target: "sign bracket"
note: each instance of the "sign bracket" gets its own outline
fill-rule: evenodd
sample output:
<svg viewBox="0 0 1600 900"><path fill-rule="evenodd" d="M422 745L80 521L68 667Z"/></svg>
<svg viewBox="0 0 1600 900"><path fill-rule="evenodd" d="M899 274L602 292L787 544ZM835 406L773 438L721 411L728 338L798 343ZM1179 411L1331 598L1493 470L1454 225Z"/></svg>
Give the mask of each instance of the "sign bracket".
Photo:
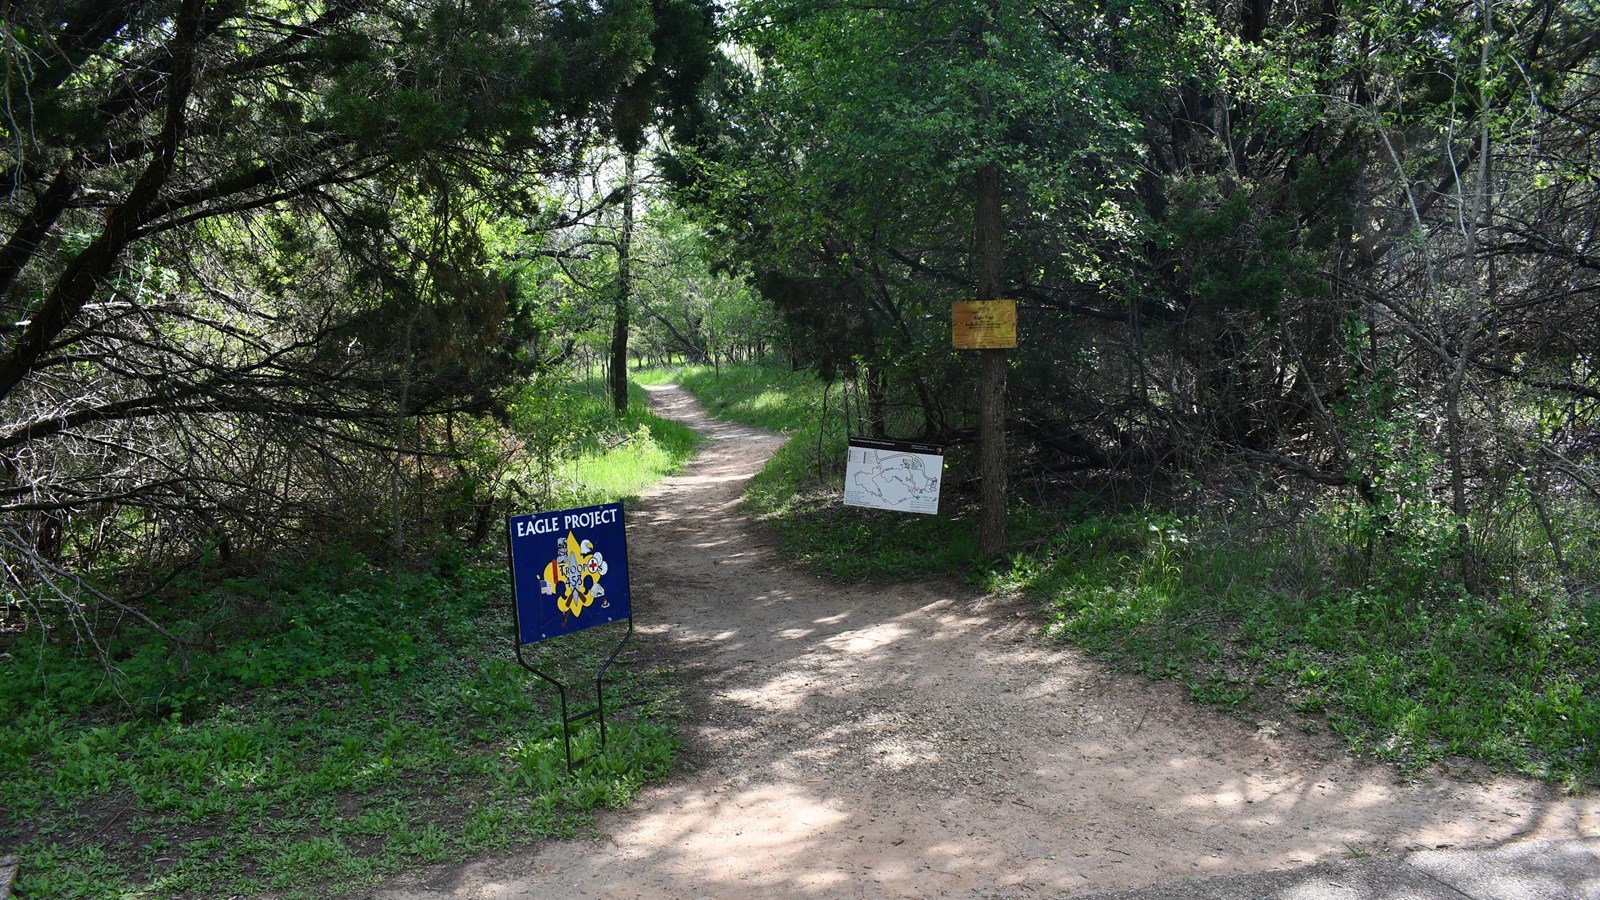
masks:
<svg viewBox="0 0 1600 900"><path fill-rule="evenodd" d="M597 672L594 683L596 705L592 708L576 713L570 712L568 697L568 685L533 665L523 657L521 642L515 644L515 653L517 661L523 668L553 685L557 689L560 701L564 751L567 771L570 775L576 766L582 766L605 752L607 741L607 731L605 718L604 677L634 633L633 620L631 614L627 620L627 631ZM599 725L599 746L594 752L577 760L573 760L571 736L573 725L594 717Z"/></svg>
<svg viewBox="0 0 1600 900"><path fill-rule="evenodd" d="M507 547L511 581L514 652L518 665L555 687L559 696L564 754L567 774L605 752L608 741L604 679L635 632L627 572L626 533L621 502L507 517ZM569 693L576 693L578 683L568 683L535 665L523 652L524 645L565 636L588 628L627 621L627 629L594 676L594 707L575 712ZM599 722L599 748L581 759L573 759L573 727L592 718ZM548 545L555 542L553 559Z"/></svg>

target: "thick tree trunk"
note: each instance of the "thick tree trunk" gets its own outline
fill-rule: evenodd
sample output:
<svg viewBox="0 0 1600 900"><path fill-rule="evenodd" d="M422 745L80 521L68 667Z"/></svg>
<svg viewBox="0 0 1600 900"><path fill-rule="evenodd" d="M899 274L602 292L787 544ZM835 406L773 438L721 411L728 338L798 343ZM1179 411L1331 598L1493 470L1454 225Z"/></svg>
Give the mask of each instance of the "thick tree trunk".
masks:
<svg viewBox="0 0 1600 900"><path fill-rule="evenodd" d="M1007 524L1006 503L1007 457L1005 443L1005 420L1007 351L1002 349L982 349L980 355L979 423L980 439L980 495L979 554L985 558L999 557L1005 553ZM999 173L996 166L990 162L979 169L975 230L978 265L978 300L1001 299L1003 274L1003 219Z"/></svg>

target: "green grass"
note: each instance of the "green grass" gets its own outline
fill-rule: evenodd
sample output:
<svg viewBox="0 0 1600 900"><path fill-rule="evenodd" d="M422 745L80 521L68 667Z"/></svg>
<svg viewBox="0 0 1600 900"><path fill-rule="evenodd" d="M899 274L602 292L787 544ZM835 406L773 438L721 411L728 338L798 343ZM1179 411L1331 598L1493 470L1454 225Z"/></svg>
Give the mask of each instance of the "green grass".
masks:
<svg viewBox="0 0 1600 900"><path fill-rule="evenodd" d="M620 417L614 411L607 388L602 379L530 385L513 409L512 424L531 449L522 465L504 475L533 486L523 494L541 508L557 508L634 498L672 471L682 466L698 447L703 438L684 425L659 418L649 411L646 394L637 383L630 383L629 410Z"/></svg>
<svg viewBox="0 0 1600 900"><path fill-rule="evenodd" d="M595 808L623 805L645 781L664 776L675 760L676 697L667 673L639 665L635 651L625 652L608 677L608 751L567 777L555 691L513 661L507 576L499 549L474 562L446 553L426 572L384 572L350 552L264 574L174 587L155 615L180 644L132 624L98 634L114 667L71 637L70 625L38 626L0 648L0 847L20 851L25 896L70 898L238 896L325 897L356 893L403 869L580 831ZM685 429L644 415L642 399L620 423L583 387L562 393L576 423L557 498L577 505L634 495L688 456L698 439ZM524 655L581 688L621 636L615 625L524 648ZM592 753L598 737L591 721L575 735L574 756Z"/></svg>
<svg viewBox="0 0 1600 900"><path fill-rule="evenodd" d="M1066 529L1058 544L1012 574L1014 585L1050 599L1051 633L1148 675L1181 679L1198 700L1259 712L1258 704L1297 714L1303 728L1332 727L1354 748L1413 769L1458 756L1557 782L1572 790L1600 784L1600 602L1550 603L1511 594L1487 598L1445 593L1421 600L1380 584L1349 584L1305 562L1319 544L1317 534L1299 531L1246 541L1206 531L1213 523L1144 512L1091 517Z"/></svg>
<svg viewBox="0 0 1600 900"><path fill-rule="evenodd" d="M0 843L22 850L22 889L36 897L205 897L274 892L287 896L327 896L353 891L401 869L549 836L572 834L596 807L623 804L645 780L665 775L675 752L671 692L663 674L622 662L607 690L614 710L606 757L567 779L554 693L512 661L504 569L496 564L470 566L455 576L370 572L354 558L321 567L226 583L168 615L168 626L189 629L192 649L183 654L147 632L126 631L113 647L122 672L109 680L96 659L61 647L15 646L0 679L0 810ZM569 673L593 672L619 636L616 628L600 628L530 650L544 664ZM256 613L253 595L269 596L278 612ZM580 732L579 755L594 745L593 728Z"/></svg>
<svg viewBox="0 0 1600 900"><path fill-rule="evenodd" d="M791 372L785 367L725 365L719 371L709 366L687 366L662 370L647 370L639 375L640 383L676 383L695 396L712 414L731 421L779 432L791 432L816 424L822 405L824 388L809 371ZM841 400L836 388L830 401L837 405Z"/></svg>
<svg viewBox="0 0 1600 900"><path fill-rule="evenodd" d="M599 502L636 497L663 477L681 467L698 447L702 439L696 432L676 422L662 419L649 412L645 393L637 383L630 383L630 399L628 412L619 419L614 415L607 397L596 382L579 385L573 392L582 399L585 419L592 424L592 429L573 459L564 465L560 473L567 483L574 486L576 502Z"/></svg>
<svg viewBox="0 0 1600 900"><path fill-rule="evenodd" d="M819 458L818 425L814 423L799 430L751 481L745 497L747 507L776 531L784 551L824 577L847 583L875 579L904 580L925 576L969 573L978 560L973 511L955 491L943 492L938 515L914 515L842 505L842 494L846 441L842 430L829 429L822 437Z"/></svg>
<svg viewBox="0 0 1600 900"><path fill-rule="evenodd" d="M941 492L941 512L936 515L908 515L841 505L847 436L839 387L833 388L827 418L822 417L824 388L810 372L790 372L786 368L724 365L719 373L708 367L687 367L650 374L658 381L675 381L719 417L792 435L767 466L752 481L745 497L747 508L774 528L786 553L806 563L816 573L835 580L905 579L928 575L970 573L978 561L971 499L948 487ZM964 465L965 454L955 447L946 457L945 486Z"/></svg>
<svg viewBox="0 0 1600 900"><path fill-rule="evenodd" d="M745 500L779 534L783 549L826 577L849 582L942 575L973 577L993 589L1025 592L1047 605L1050 633L1138 673L1183 681L1195 699L1255 716L1294 716L1305 729L1333 729L1353 748L1413 769L1456 756L1550 780L1574 790L1600 785L1600 599L1557 602L1510 587L1497 597L1472 597L1419 577L1401 556L1366 576L1341 563L1337 517L1310 516L1289 529L1243 529L1218 512L1106 509L1089 502L1042 507L1014 496L1009 513L1012 558L996 568L978 562L972 498L951 487L971 468L960 447L950 450L939 516L913 516L842 506L844 428L838 421L819 422L816 388L787 375L770 383L762 371L725 367L720 379L696 370L680 378L685 387L734 418L753 423L759 410L782 410L794 437L751 483Z"/></svg>

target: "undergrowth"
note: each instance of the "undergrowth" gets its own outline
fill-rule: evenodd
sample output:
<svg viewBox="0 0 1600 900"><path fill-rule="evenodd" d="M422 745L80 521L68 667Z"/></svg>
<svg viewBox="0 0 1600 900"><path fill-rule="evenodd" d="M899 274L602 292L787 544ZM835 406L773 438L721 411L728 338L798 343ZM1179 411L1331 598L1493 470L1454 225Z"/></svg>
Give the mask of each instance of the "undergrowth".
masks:
<svg viewBox="0 0 1600 900"><path fill-rule="evenodd" d="M623 804L644 781L666 773L674 755L670 692L660 672L640 671L625 656L607 696L629 715L613 714L606 756L567 779L555 697L512 659L505 574L497 564L470 565L454 576L373 572L358 559L335 559L320 566L231 581L166 611L165 624L188 639L183 650L143 629L126 628L108 648L117 661L114 676L74 647L23 643L10 649L0 684L0 840L22 850L22 890L35 897L327 896L347 892L400 869L545 836L571 834L594 807ZM593 673L620 635L609 626L529 649L547 665ZM595 732L581 732L577 755L593 748Z"/></svg>
<svg viewBox="0 0 1600 900"><path fill-rule="evenodd" d="M1287 528L1241 528L1220 508L1192 498L1161 507L1120 508L1093 501L1023 502L1030 492L1014 492L1009 515L1012 557L999 566L981 564L976 553L976 519L959 474L971 467L959 447L948 451L939 516L902 515L841 505L845 428L820 414L816 384L794 389L794 375L772 383L758 370L724 367L719 379L697 372L680 383L732 418L751 422L746 406L758 396L761 408L790 410L791 439L751 483L745 500L778 533L784 549L824 576L847 582L942 575L975 578L993 589L1024 591L1046 604L1049 636L1076 644L1130 670L1183 682L1195 699L1256 716L1284 713L1307 730L1332 728L1357 752L1370 753L1410 770L1457 756L1550 780L1576 791L1600 784L1600 601L1508 578L1497 593L1470 596L1401 546L1364 568L1348 565L1352 544L1349 510L1312 511Z"/></svg>
<svg viewBox="0 0 1600 900"><path fill-rule="evenodd" d="M621 417L615 414L607 385L599 378L575 383L561 382L530 387L512 408L512 426L523 432L529 448L522 464L507 475L533 483L535 489L528 492L542 506L553 508L600 502L595 498L618 499L636 497L666 474L681 467L699 445L701 436L682 424L661 418L649 412L646 393L636 382L629 385L629 409Z"/></svg>
<svg viewBox="0 0 1600 900"><path fill-rule="evenodd" d="M877 579L903 580L929 574L966 572L978 561L971 499L946 488L938 515L902 515L879 510L843 506L840 502L846 456L847 431L842 414L842 391L835 385L824 404L825 387L808 371L793 372L782 367L725 365L719 371L705 365L646 373L646 382L675 382L695 396L714 415L744 424L790 434L791 438L752 480L745 496L746 507L769 524L779 536L784 552L807 563L815 572L841 582ZM946 454L945 484L962 465L963 450L954 447Z"/></svg>
<svg viewBox="0 0 1600 900"><path fill-rule="evenodd" d="M665 775L674 761L676 700L665 673L639 665L635 641L607 676L607 751L568 777L555 692L513 660L508 580L500 548L469 558L452 551L413 571L381 570L347 549L233 578L196 573L175 580L149 610L157 626L101 619L94 646L67 621L38 622L0 647L0 847L20 851L23 896L56 898L270 896L321 897L352 893L400 870L546 837L575 834L595 808L622 805L645 781ZM554 500L576 505L631 496L689 456L697 439L684 428L644 415L642 397L626 420L616 421L591 389L561 392L569 412ZM584 685L622 636L619 626L603 626L523 649L525 656L572 684ZM592 754L598 737L592 721L574 735L574 757Z"/></svg>
<svg viewBox="0 0 1600 900"><path fill-rule="evenodd" d="M641 384L676 383L694 396L715 416L743 424L778 432L790 432L815 423L823 402L824 388L810 372L771 366L723 365L720 369L704 365L690 365L671 369L647 370L636 376ZM839 403L839 397L835 391L832 402Z"/></svg>
<svg viewBox="0 0 1600 900"><path fill-rule="evenodd" d="M1325 546L1314 531L1297 530L1245 540L1218 534L1212 521L1148 512L1090 515L1064 527L1054 547L1025 559L1008 575L1011 584L1049 599L1052 612L1049 632L1148 675L1181 679L1197 700L1250 710L1265 700L1298 714L1303 728L1331 727L1355 749L1412 769L1459 756L1556 782L1574 791L1600 783L1600 602L1569 602L1508 593L1486 598L1444 588L1420 597L1374 579L1349 584L1325 566L1307 566L1305 556Z"/></svg>

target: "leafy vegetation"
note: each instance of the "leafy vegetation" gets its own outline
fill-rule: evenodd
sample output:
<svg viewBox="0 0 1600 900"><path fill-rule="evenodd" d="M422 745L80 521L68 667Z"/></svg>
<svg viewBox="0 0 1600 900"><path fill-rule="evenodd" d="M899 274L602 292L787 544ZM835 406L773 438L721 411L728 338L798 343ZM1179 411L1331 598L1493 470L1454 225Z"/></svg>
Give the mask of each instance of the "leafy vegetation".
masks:
<svg viewBox="0 0 1600 900"><path fill-rule="evenodd" d="M1129 512L1065 517L1052 545L1020 557L1001 581L1047 599L1052 611L1048 631L1147 675L1181 679L1196 699L1253 713L1280 714L1308 729L1331 727L1357 752L1368 752L1411 769L1457 756L1555 781L1574 791L1600 784L1600 602L1572 603L1538 595L1505 596L1492 601L1444 587L1424 597L1399 585L1372 583L1339 571L1342 552L1326 522L1244 527L1245 517L1177 517L1167 512Z"/></svg>
<svg viewBox="0 0 1600 900"><path fill-rule="evenodd" d="M792 436L747 488L746 505L778 531L785 553L807 562L822 574L845 581L875 578L908 578L926 571L963 571L978 560L967 514L956 499L940 516L929 519L894 516L877 511L840 506L838 490L823 485L842 479L847 433L844 396L837 386L826 386L809 370L796 371L768 365L726 365L719 368L690 365L644 372L642 382L676 382L718 417ZM833 415L825 416L824 394L831 395ZM872 553L856 552L869 541L873 542Z"/></svg>
<svg viewBox="0 0 1600 900"><path fill-rule="evenodd" d="M1574 538L1600 507L1594 422L1600 414L1589 309L1600 284L1587 242L1600 205L1588 164L1600 66L1594 9L1557 0L1465 1L1428 10L1330 5L1310 14L1284 3L928 3L884 9L766 0L739 5L733 24L748 49L708 84L714 101L675 156L676 194L780 312L790 356L822 376L860 384L869 433L884 433L895 408L909 409L912 433L953 442L978 422L973 355L950 351L949 302L980 295L980 257L998 263L1001 293L1021 303L1021 339L1007 370L1012 471L1044 486L1089 471L1160 483L1192 477L1216 487L1293 481L1309 507L1360 504L1374 555L1409 555L1412 572L1492 597L1508 558L1519 559L1524 579L1558 584L1575 600L1600 586L1600 553ZM978 197L996 196L1005 221L994 253L978 253Z"/></svg>
<svg viewBox="0 0 1600 900"><path fill-rule="evenodd" d="M1283 716L1308 729L1332 728L1357 750L1413 768L1457 756L1555 781L1577 791L1600 781L1600 601L1569 601L1551 586L1520 585L1494 601L1470 594L1423 568L1441 543L1420 538L1422 546L1374 560L1367 553L1361 507L1331 508L1316 516L1298 516L1300 500L1285 495L1257 507L1181 485L1160 505L1077 491L1012 499L1017 552L1001 566L979 565L970 498L959 486L971 463L959 450L947 458L946 487L938 516L909 516L840 505L846 423L841 415L820 419L815 382L766 381L761 371L725 371L719 380L688 373L681 382L749 422L749 401L762 396L761 408L791 410L794 436L751 483L746 502L778 531L785 549L825 576L848 582L978 573L991 589L1025 591L1047 605L1048 632L1148 676L1182 680L1196 699L1256 716Z"/></svg>
<svg viewBox="0 0 1600 900"><path fill-rule="evenodd" d="M506 572L498 549L471 556L447 548L423 571L379 570L350 550L246 576L185 575L168 587L154 623L96 623L102 654L52 632L72 627L66 619L24 634L6 647L0 687L0 839L24 852L23 890L40 897L280 895L314 897L346 893L407 867L576 831L594 808L621 805L646 780L663 776L673 763L675 702L664 672L641 667L631 652L612 669L607 753L567 778L556 695L513 661ZM573 503L603 502L635 493L685 459L697 441L691 432L635 409L624 420L613 418L601 383L563 393L573 428L559 454L556 498ZM577 683L594 672L619 638L616 628L599 628L526 650L537 664ZM598 738L592 725L578 733L573 755L589 755Z"/></svg>
<svg viewBox="0 0 1600 900"><path fill-rule="evenodd" d="M773 365L732 365L721 368L692 364L669 369L658 369L641 373L640 383L676 383L695 396L714 416L776 432L789 432L814 424L823 401L823 387L812 372L806 370L794 371Z"/></svg>
<svg viewBox="0 0 1600 900"><path fill-rule="evenodd" d="M482 562L503 513L634 494L691 452L693 436L643 414L628 368L687 358L677 377L720 415L795 435L749 493L789 550L839 580L971 574L1048 599L1055 633L1230 707L1277 703L1407 766L1461 754L1578 786L1596 781L1596 601L1600 591L1600 372L1596 366L1600 182L1592 173L1600 62L1596 9L1564 0L1468 0L1422 5L966 0L882 4L677 0L272 3L181 0L99 4L46 0L0 10L6 116L0 128L0 674L4 832L26 838L36 893L337 892L398 864L563 830L636 784L621 768L550 782L548 714L491 641L494 581ZM949 300L1017 297L1022 341L1007 363L1009 436L1010 556L980 558L973 539L975 360L950 349ZM836 505L847 434L934 440L950 447L940 515L906 518ZM663 768L670 746L652 675L627 675L642 704L619 741L647 775Z"/></svg>
<svg viewBox="0 0 1600 900"><path fill-rule="evenodd" d="M376 563L403 563L449 541L477 544L509 498L497 490L509 440L504 428L525 386L566 382L576 350L608 334L617 290L584 291L550 251L551 235L588 227L617 204L578 196L581 170L604 163L616 140L637 146L649 124L670 126L706 73L714 47L712 5L694 0L538 6L500 0L283 4L189 0L96 4L45 1L2 11L5 120L0 123L0 542L1 632L16 628L50 597L68 611L108 605L81 577L115 568L122 597L147 595L168 568L215 558L244 565L307 548L351 542ZM545 424L571 419L556 407Z"/></svg>
<svg viewBox="0 0 1600 900"><path fill-rule="evenodd" d="M703 440L697 433L677 422L665 420L649 412L647 400L637 383L630 383L631 402L626 413L614 417L609 414L609 403L598 380L588 380L564 391L561 402L571 405L567 413L587 423L603 423L603 427L582 429L581 436L568 451L568 460L556 469L556 479L561 486L545 504L545 508L582 505L594 497L619 498L635 497L662 477L681 467Z"/></svg>

